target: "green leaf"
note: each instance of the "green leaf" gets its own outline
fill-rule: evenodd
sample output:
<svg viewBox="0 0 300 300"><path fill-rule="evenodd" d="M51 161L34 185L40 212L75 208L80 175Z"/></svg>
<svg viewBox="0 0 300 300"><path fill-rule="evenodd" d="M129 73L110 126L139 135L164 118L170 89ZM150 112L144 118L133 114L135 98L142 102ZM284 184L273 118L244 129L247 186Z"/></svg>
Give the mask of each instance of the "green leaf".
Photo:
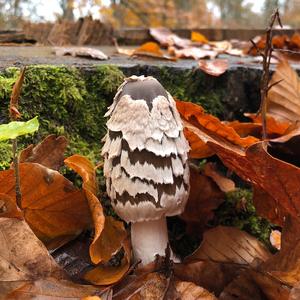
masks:
<svg viewBox="0 0 300 300"><path fill-rule="evenodd" d="M38 116L26 122L14 121L7 124L0 125L0 141L6 140L9 139L14 139L19 136L27 134L33 133L38 130L39 126Z"/></svg>

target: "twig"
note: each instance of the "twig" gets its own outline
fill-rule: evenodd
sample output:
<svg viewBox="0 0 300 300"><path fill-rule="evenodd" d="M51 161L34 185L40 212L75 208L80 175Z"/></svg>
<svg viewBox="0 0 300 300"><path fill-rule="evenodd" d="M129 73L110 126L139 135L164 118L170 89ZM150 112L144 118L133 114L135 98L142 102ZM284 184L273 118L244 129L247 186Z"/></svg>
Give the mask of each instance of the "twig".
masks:
<svg viewBox="0 0 300 300"><path fill-rule="evenodd" d="M260 85L261 102L260 107L258 113L261 113L262 119L262 132L263 130L262 136L263 140L267 140L267 125L266 121L267 105L267 101L268 93L271 87L269 86L270 76L270 63L272 55L273 49L272 45L273 27L276 20L282 28L278 7L271 16L268 28L266 30L266 44L265 48L263 52L259 51L258 53L262 56L263 60L263 72ZM258 48L254 41L250 41L255 46L256 50Z"/></svg>
<svg viewBox="0 0 300 300"><path fill-rule="evenodd" d="M12 95L11 95L9 111L11 120L14 121L21 117L21 115L18 110L19 103L19 99L23 82L24 81L25 69L27 68L23 68L20 73L20 75L15 84L13 88ZM16 202L17 204L20 209L22 208L22 197L20 183L20 177L19 160L17 148L17 139L13 139L12 142L13 162L13 166L15 177L15 182Z"/></svg>
<svg viewBox="0 0 300 300"><path fill-rule="evenodd" d="M22 209L22 196L20 188L20 178L19 165L19 161L17 149L17 139L13 139L12 142L13 161L15 177L15 186L16 198L16 202L19 208Z"/></svg>

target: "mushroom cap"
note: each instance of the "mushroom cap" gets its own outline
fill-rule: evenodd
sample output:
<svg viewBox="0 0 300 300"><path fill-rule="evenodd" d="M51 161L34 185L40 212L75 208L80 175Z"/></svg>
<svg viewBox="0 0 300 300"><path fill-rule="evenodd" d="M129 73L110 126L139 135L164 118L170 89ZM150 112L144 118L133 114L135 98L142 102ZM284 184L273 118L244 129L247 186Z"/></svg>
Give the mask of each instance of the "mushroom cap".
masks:
<svg viewBox="0 0 300 300"><path fill-rule="evenodd" d="M107 123L108 131L104 139L105 143L102 150L104 158L104 174L106 178L107 191L113 207L118 215L127 222L139 222L159 219L165 216L171 216L179 214L183 211L189 194L189 177L188 156L189 146L183 134L183 126L175 102L172 97L154 77L133 76L126 79L124 83L120 86L112 104L106 116L110 117Z"/></svg>

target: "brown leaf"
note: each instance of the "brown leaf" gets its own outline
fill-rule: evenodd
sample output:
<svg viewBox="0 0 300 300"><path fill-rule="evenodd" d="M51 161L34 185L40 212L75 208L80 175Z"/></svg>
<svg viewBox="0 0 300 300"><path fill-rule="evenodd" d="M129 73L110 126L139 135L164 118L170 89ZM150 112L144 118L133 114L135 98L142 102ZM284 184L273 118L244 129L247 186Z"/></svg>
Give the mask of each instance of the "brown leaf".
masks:
<svg viewBox="0 0 300 300"><path fill-rule="evenodd" d="M108 58L108 56L98 49L86 47L56 47L54 48L54 52L57 56L61 56L70 55L74 57L84 57L101 60L107 60Z"/></svg>
<svg viewBox="0 0 300 300"><path fill-rule="evenodd" d="M90 214L86 200L82 192L73 186L73 184L56 171L47 168L41 165L34 163L22 163L20 166L21 190L22 196L22 208L25 219L37 236L44 241L50 240L62 235L77 234L90 225ZM0 172L0 193L3 193L15 199L15 179L13 170L9 170Z"/></svg>
<svg viewBox="0 0 300 300"><path fill-rule="evenodd" d="M216 166L215 164L211 163L206 163L204 169L204 174L212 179L217 184L221 191L222 191L225 193L227 193L235 190L235 184L233 181L226 177L222 175L217 171Z"/></svg>
<svg viewBox="0 0 300 300"><path fill-rule="evenodd" d="M281 248L281 232L278 230L272 230L270 236L270 242L274 248L275 247L278 250L282 249Z"/></svg>
<svg viewBox="0 0 300 300"><path fill-rule="evenodd" d="M268 96L268 113L272 115L276 119L281 121L293 123L297 122L300 118L300 87L299 78L296 72L294 71L286 60L282 60L278 65L275 72L272 77L270 84L271 85L277 82L279 82L270 89Z"/></svg>
<svg viewBox="0 0 300 300"><path fill-rule="evenodd" d="M40 279L52 276L59 278L64 278L64 273L57 265L46 249L33 233L25 221L12 218L8 218L0 217L0 263L1 269L0 278L0 282L14 282L30 280Z"/></svg>
<svg viewBox="0 0 300 300"><path fill-rule="evenodd" d="M25 149L21 151L19 161L21 163L25 162L38 163L42 165L51 169L58 170L63 166L64 157L64 153L66 149L68 143L67 139L63 136L56 137L55 135L49 135L41 142L37 146L31 145Z"/></svg>
<svg viewBox="0 0 300 300"><path fill-rule="evenodd" d="M215 59L218 54L216 51L210 50L206 50L201 48L195 47L187 47L182 49L178 49L174 47L169 47L168 50L170 54L171 55L176 57L177 58L186 58L198 60L204 58Z"/></svg>
<svg viewBox="0 0 300 300"><path fill-rule="evenodd" d="M193 144L189 146L195 145L194 135L196 134L202 142L207 143L208 139L213 141L216 139L224 141L224 139L232 144L240 146L245 148L254 143L258 141L258 139L254 137L250 136L242 138L236 133L234 129L227 125L222 123L219 119L209 114L205 113L202 107L192 103L180 101L176 101L177 108L183 120L185 127L186 128L194 133L193 138ZM201 148L196 150L201 153ZM189 140L189 134L185 137ZM202 152L206 152L207 147L206 149Z"/></svg>
<svg viewBox="0 0 300 300"><path fill-rule="evenodd" d="M235 299L244 300L266 300L265 296L257 285L256 283L250 275L248 270L245 271L240 274L242 275L237 276L230 284L226 286L224 290L219 297L220 300L237 300Z"/></svg>
<svg viewBox="0 0 300 300"><path fill-rule="evenodd" d="M122 247L122 241L126 238L127 234L125 230L122 222L116 220L111 217L107 217L105 218L101 204L97 197L96 198L97 190L96 175L94 169L94 165L85 157L78 155L73 155L65 160L65 164L79 174L83 179L83 189L87 197L94 224L95 232L94 238L92 243L90 246L90 254L92 262L96 264L102 261L107 261Z"/></svg>
<svg viewBox="0 0 300 300"><path fill-rule="evenodd" d="M176 284L176 289L177 291L180 295L180 299L185 300L217 300L217 298L212 294L203 288L194 284L195 283L189 282L177 281Z"/></svg>
<svg viewBox="0 0 300 300"><path fill-rule="evenodd" d="M153 42L147 42L139 47L133 51L131 55L134 56L145 56L149 57L158 58L169 60L176 60L176 57L173 57L166 54L162 51L157 43Z"/></svg>
<svg viewBox="0 0 300 300"><path fill-rule="evenodd" d="M190 46L191 45L191 41L189 39L185 39L180 37L175 34L174 34L167 28L150 28L149 32L151 36L163 46L165 47L174 46L181 48L185 48Z"/></svg>
<svg viewBox="0 0 300 300"><path fill-rule="evenodd" d="M262 217L265 218L271 222L271 223L276 224L280 226L283 226L285 222L286 217L286 213L284 207L282 207L281 203L278 203L269 193L262 189L254 186L253 193L253 201L256 211L257 214Z"/></svg>
<svg viewBox="0 0 300 300"><path fill-rule="evenodd" d="M262 127L261 123L243 123L238 121L226 122L223 121L223 123L230 127L231 127L238 133L241 138L246 137L250 135L255 137L260 138L261 136L262 131Z"/></svg>
<svg viewBox="0 0 300 300"><path fill-rule="evenodd" d="M206 73L210 75L218 77L219 76L226 72L226 71L228 68L228 60L224 59L217 59L212 61L200 60L198 62L199 68Z"/></svg>
<svg viewBox="0 0 300 300"><path fill-rule="evenodd" d="M251 146L244 152L213 141L209 141L208 143L215 151L225 165L229 168L234 171L242 178L251 182L268 193L271 193L274 200L267 209L273 209L280 210L277 216L287 216L289 213L293 218L298 218L300 209L300 204L298 200L300 196L300 192L299 188L300 182L300 169L297 167L275 158L268 153L264 146L263 142L257 143Z"/></svg>
<svg viewBox="0 0 300 300"><path fill-rule="evenodd" d="M165 276L159 273L147 273L149 274L144 274L137 277L130 283L113 296L113 300L122 300L126 299L130 300L139 300L162 299L167 289L168 281Z"/></svg>
<svg viewBox="0 0 300 300"><path fill-rule="evenodd" d="M245 268L239 265L227 263L221 263L210 261L199 261L195 260L190 262L178 264L174 264L174 275L179 279L183 281L189 281L195 283L195 284L204 288L218 296L223 290L238 274L240 270Z"/></svg>
<svg viewBox="0 0 300 300"><path fill-rule="evenodd" d="M92 283L96 285L109 285L114 284L118 282L126 275L128 271L130 266L131 256L131 247L129 238L125 239L122 244L124 251L124 256L119 266L113 266L106 264L101 264L97 266L92 270L86 273L84 277L87 281Z"/></svg>
<svg viewBox="0 0 300 300"><path fill-rule="evenodd" d="M269 114L267 114L266 123L267 121L267 132L269 136L272 135L284 135L287 131L291 125L292 124L288 121L284 121L276 119L271 115ZM261 115L259 115L248 113L243 114L247 117L249 117L253 122L258 124L262 124L262 122Z"/></svg>
<svg viewBox="0 0 300 300"><path fill-rule="evenodd" d="M12 94L11 93L9 112L10 110L10 115L11 119L15 120L21 117L21 115L18 110L19 102L19 100L24 79L25 75L25 72L26 68L24 67L21 71L19 76L16 81L13 87Z"/></svg>
<svg viewBox="0 0 300 300"><path fill-rule="evenodd" d="M206 143L201 140L197 134L193 133L194 132L185 127L184 130L184 134L189 143L190 147L189 156L191 158L199 158L197 159L209 157L215 154L214 151L207 146Z"/></svg>
<svg viewBox="0 0 300 300"><path fill-rule="evenodd" d="M292 50L299 50L300 48L300 34L297 32L295 32L292 36L289 41L289 48Z"/></svg>
<svg viewBox="0 0 300 300"><path fill-rule="evenodd" d="M203 230L207 224L208 221L212 219L214 215L214 211L224 200L225 195L219 188L215 182L210 178L200 173L198 169L192 166L190 168L190 193L188 201L184 211L181 217L186 222L187 226L187 231L191 234L202 235Z"/></svg>
<svg viewBox="0 0 300 300"><path fill-rule="evenodd" d="M207 260L224 263L233 263L246 266L250 265L257 259L265 262L270 256L269 251L256 239L245 232L233 227L218 226L205 232L203 240L199 248L190 256L186 258L186 262L197 260Z"/></svg>
<svg viewBox="0 0 300 300"><path fill-rule="evenodd" d="M23 219L23 214L21 210L17 207L15 199L11 197L8 195L0 193L0 217L14 218Z"/></svg>

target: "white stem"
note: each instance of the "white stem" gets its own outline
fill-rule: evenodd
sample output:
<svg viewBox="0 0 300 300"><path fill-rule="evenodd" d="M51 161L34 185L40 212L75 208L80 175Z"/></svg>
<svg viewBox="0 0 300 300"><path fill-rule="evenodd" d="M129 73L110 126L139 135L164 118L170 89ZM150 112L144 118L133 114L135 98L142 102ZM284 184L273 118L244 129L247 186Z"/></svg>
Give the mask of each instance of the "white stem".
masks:
<svg viewBox="0 0 300 300"><path fill-rule="evenodd" d="M131 223L131 235L132 247L135 261L141 260L141 265L145 265L155 260L155 255L165 256L165 251L167 247L168 241L168 233L167 229L166 218L164 217L158 220L141 222ZM171 257L175 261L174 256L171 252Z"/></svg>

